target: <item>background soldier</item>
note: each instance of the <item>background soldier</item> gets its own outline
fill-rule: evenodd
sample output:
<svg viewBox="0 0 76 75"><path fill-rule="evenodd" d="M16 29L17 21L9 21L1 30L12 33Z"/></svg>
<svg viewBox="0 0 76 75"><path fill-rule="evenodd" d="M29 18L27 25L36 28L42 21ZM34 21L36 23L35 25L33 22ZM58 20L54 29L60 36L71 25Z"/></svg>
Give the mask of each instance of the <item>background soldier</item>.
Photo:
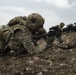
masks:
<svg viewBox="0 0 76 75"><path fill-rule="evenodd" d="M63 28L65 24L62 22L61 22L59 26L58 24L58 29L57 36L56 36L59 42L59 44L63 42L62 37L61 39L61 34L63 30Z"/></svg>
<svg viewBox="0 0 76 75"><path fill-rule="evenodd" d="M50 37L48 37L47 42L48 40L48 44L52 44L54 41L56 36L59 42L59 44L63 42L62 37L61 39L61 34L63 30L63 28L65 24L62 22L58 25L54 26L49 29L51 31L49 33L55 32L53 33L56 34Z"/></svg>

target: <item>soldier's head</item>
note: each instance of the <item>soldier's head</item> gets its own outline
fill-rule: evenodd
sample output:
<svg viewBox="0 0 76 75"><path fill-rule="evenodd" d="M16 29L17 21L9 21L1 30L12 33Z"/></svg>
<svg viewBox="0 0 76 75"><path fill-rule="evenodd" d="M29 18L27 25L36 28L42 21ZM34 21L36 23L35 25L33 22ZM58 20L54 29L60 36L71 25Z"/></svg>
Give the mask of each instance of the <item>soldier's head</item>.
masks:
<svg viewBox="0 0 76 75"><path fill-rule="evenodd" d="M65 24L62 22L60 24L61 29L62 28L63 28Z"/></svg>
<svg viewBox="0 0 76 75"><path fill-rule="evenodd" d="M39 31L42 27L43 29L44 19L40 14L36 13L31 13L33 14L30 14L27 18L26 24L30 29L38 31L38 29Z"/></svg>
<svg viewBox="0 0 76 75"><path fill-rule="evenodd" d="M76 25L76 22L73 24Z"/></svg>

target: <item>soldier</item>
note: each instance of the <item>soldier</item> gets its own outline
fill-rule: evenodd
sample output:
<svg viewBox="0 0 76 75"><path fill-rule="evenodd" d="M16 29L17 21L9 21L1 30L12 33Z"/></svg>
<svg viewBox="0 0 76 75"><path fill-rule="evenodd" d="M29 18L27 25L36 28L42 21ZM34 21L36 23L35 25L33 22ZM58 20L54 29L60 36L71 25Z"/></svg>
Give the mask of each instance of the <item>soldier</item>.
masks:
<svg viewBox="0 0 76 75"><path fill-rule="evenodd" d="M63 30L63 28L65 24L62 22L61 22L59 26L58 24L58 30L56 38L57 36L59 43L59 44L63 42L62 38L61 37L61 33Z"/></svg>
<svg viewBox="0 0 76 75"><path fill-rule="evenodd" d="M43 26L44 24L44 18L40 15L38 13L34 13L30 15L29 15L27 19L26 24L28 28L31 32L33 36L40 34L45 34L46 32L46 31ZM42 38L36 42L38 44L32 47L35 49L32 49L34 50L29 49L29 52L31 50L32 52L39 53L37 52L41 52L46 48L47 42L45 41L45 38L46 37ZM32 43L30 47L31 48L32 44L33 45ZM28 41L27 40L27 42L28 42ZM29 42L29 44L30 44L30 43Z"/></svg>
<svg viewBox="0 0 76 75"><path fill-rule="evenodd" d="M59 28L60 26L61 31L63 31L63 28L65 24L62 22L61 21Z"/></svg>
<svg viewBox="0 0 76 75"><path fill-rule="evenodd" d="M44 22L44 18L40 15L38 13L34 13L30 14L27 18L28 19L23 19L22 17L22 20L20 16L21 21L19 22L15 22L15 20L8 23L8 27L5 29L4 30L2 35L5 41L6 46L3 48L3 53L10 52L8 51L13 51L17 53L25 53L23 52L27 53L25 52L32 53L38 53L43 51L46 47L47 42L46 42L44 38L39 39L36 43L36 45L33 41L32 43L32 37L39 34L43 34L46 33L46 32L43 26Z"/></svg>
<svg viewBox="0 0 76 75"><path fill-rule="evenodd" d="M74 23L74 30L76 33L76 23Z"/></svg>
<svg viewBox="0 0 76 75"><path fill-rule="evenodd" d="M61 21L60 25L57 25L50 28L50 34L52 31L56 34L50 37L48 37L48 40L47 40L49 44L52 44L55 39L56 36L59 42L59 44L63 42L63 40L61 38L61 33L63 30L63 28L65 24L62 22Z"/></svg>

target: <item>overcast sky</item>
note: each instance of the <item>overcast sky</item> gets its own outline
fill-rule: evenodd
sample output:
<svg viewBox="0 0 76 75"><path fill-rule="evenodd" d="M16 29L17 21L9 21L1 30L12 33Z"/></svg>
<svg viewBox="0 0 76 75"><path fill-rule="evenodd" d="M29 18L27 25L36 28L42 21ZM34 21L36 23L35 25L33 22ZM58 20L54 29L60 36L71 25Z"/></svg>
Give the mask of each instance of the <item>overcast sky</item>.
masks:
<svg viewBox="0 0 76 75"><path fill-rule="evenodd" d="M44 26L47 31L51 26L59 24L60 22L64 22L67 26L67 24L76 22L76 0L0 0L0 25L6 25L10 19L14 18L16 16L28 16L30 14L35 12L40 14L44 17L45 21L45 22Z"/></svg>

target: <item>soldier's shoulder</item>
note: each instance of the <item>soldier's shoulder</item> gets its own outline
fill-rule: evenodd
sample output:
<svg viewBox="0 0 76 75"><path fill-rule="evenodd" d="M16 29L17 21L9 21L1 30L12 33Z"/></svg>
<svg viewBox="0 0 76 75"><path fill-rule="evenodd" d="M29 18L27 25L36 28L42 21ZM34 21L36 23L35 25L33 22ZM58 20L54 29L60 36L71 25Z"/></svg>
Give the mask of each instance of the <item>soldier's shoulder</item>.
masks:
<svg viewBox="0 0 76 75"><path fill-rule="evenodd" d="M17 24L18 25L12 26L11 27L11 28L13 31L18 30L22 30L22 31L26 30L26 26Z"/></svg>

